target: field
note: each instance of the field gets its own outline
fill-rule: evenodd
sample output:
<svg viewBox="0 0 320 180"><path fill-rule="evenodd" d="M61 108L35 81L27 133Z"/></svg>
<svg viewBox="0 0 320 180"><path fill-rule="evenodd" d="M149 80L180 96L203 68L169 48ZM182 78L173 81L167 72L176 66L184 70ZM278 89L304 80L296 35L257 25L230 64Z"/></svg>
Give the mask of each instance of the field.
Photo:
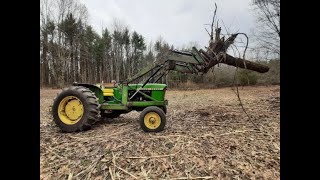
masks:
<svg viewBox="0 0 320 180"><path fill-rule="evenodd" d="M280 87L276 86L260 87L239 87L240 96L246 110L257 127L250 121L239 105L239 101L232 88L228 88L204 90L177 91L171 90L167 91L166 97L169 101L167 117L167 124L164 131L157 133L144 133L138 123L139 112L131 112L114 119L108 119L93 126L92 130L79 133L61 133L52 121L50 110L54 98L60 90L45 89L40 91L40 179L47 179L75 179L218 179L280 179Z"/></svg>

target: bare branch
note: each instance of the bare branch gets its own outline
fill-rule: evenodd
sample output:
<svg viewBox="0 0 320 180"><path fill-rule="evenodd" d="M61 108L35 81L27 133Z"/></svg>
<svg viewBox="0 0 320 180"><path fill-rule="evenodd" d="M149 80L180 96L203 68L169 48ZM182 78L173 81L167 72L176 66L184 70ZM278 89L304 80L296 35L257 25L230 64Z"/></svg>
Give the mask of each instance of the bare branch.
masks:
<svg viewBox="0 0 320 180"><path fill-rule="evenodd" d="M215 16L216 18L217 6L215 2L215 8L214 15L212 20L211 29L211 34L210 39L212 42L213 38L213 31Z"/></svg>
<svg viewBox="0 0 320 180"><path fill-rule="evenodd" d="M205 29L211 39L211 36L208 30L205 28Z"/></svg>

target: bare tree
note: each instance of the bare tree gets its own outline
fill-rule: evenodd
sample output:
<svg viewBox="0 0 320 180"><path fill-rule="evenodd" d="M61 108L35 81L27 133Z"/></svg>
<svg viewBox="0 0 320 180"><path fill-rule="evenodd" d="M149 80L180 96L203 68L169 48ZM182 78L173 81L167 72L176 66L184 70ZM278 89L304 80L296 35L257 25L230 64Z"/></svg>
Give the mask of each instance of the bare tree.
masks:
<svg viewBox="0 0 320 180"><path fill-rule="evenodd" d="M255 38L258 43L258 48L264 49L266 53L272 53L276 55L280 55L280 0L253 0L253 3L254 11L256 14L257 27L253 34Z"/></svg>
<svg viewBox="0 0 320 180"><path fill-rule="evenodd" d="M40 83L41 87L48 83L49 76L48 75L49 72L48 67L47 55L48 49L48 32L47 25L49 14L48 7L49 5L47 0L44 0L40 1L40 65L41 63L40 70L41 75L40 78Z"/></svg>

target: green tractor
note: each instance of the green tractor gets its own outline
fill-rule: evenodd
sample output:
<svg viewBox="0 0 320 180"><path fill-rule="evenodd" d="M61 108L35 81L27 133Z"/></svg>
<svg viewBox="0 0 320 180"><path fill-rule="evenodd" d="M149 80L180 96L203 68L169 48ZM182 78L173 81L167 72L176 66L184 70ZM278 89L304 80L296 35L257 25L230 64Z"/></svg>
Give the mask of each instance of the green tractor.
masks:
<svg viewBox="0 0 320 180"><path fill-rule="evenodd" d="M62 91L54 101L53 110L54 121L63 131L70 132L86 130L90 128L94 123L98 121L100 117L111 118L115 118L124 113L127 113L133 110L142 111L140 115L140 124L143 130L149 132L157 132L163 130L166 122L166 115L165 117L167 101L165 99L166 84L147 84L142 88L143 84L134 84L126 85L122 84L115 86L116 85L103 86L103 84L92 85L88 84L80 84L74 83L73 86ZM134 94L139 88L139 94L134 95Z"/></svg>
<svg viewBox="0 0 320 180"><path fill-rule="evenodd" d="M55 99L52 107L53 119L57 126L64 132L73 132L86 130L90 129L92 125L101 119L100 117L115 118L122 114L127 113L133 110L141 111L139 120L141 128L146 132L158 132L164 129L166 122L166 115L168 102L165 98L167 84L158 84L157 82L171 70L178 71L184 73L206 73L214 64L207 53L201 50L199 51L194 47L191 52L171 51L167 54L166 59L161 63L151 68L141 72L130 79L122 81L117 84L113 83L109 84L99 83L101 84L93 84L75 83L70 87L63 90ZM246 60L236 59L238 65L245 60L247 64L245 68L260 72L267 72L269 68L265 66L253 63ZM135 84L131 83L148 75L141 83ZM226 64L231 64L228 60Z"/></svg>

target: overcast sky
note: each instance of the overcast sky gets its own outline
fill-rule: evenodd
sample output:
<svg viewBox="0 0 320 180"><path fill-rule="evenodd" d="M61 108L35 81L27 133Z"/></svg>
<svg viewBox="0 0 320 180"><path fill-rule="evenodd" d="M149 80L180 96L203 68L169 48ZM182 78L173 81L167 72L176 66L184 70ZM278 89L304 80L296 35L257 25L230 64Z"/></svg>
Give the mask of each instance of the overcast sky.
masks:
<svg viewBox="0 0 320 180"><path fill-rule="evenodd" d="M101 33L102 26L110 28L115 17L117 18L129 26L129 30L135 30L146 38L148 44L151 40L155 41L160 36L170 44L172 44L176 47L180 47L187 45L191 42L197 42L200 48L204 48L208 43L209 37L204 28L205 26L209 31L210 27L203 24L211 23L214 10L214 2L216 2L218 7L217 15L220 20L219 25L224 29L221 19L229 30L229 31L233 33L237 31L241 32L250 33L250 29L254 28L254 20L251 9L249 5L251 0L79 0L85 4L89 12L89 23L94 27L97 32Z"/></svg>

